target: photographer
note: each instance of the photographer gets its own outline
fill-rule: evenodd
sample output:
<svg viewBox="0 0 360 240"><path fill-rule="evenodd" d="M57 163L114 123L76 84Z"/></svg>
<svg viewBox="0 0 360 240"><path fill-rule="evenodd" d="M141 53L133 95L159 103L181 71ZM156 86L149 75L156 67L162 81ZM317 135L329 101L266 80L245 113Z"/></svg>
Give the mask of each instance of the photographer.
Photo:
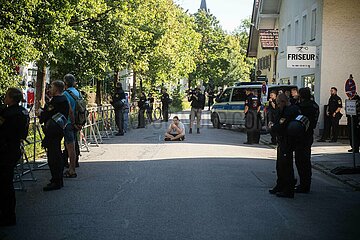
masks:
<svg viewBox="0 0 360 240"><path fill-rule="evenodd" d="M197 132L199 135L200 131L200 124L202 109L204 109L205 103L205 96L201 93L200 88L201 87L198 87L194 90L189 91L188 96L188 101L191 102L191 106L190 125L189 134L192 134L192 126L196 115L197 121Z"/></svg>

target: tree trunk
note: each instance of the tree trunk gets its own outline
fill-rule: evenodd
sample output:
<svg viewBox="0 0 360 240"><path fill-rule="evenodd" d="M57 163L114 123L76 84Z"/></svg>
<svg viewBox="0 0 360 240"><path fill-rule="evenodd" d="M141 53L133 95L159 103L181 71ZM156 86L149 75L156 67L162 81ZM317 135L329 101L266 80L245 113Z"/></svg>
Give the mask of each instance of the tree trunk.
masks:
<svg viewBox="0 0 360 240"><path fill-rule="evenodd" d="M44 106L45 102L45 98L46 78L46 65L44 60L41 60L37 62L37 74L36 87L35 106L35 110L38 110L39 108Z"/></svg>
<svg viewBox="0 0 360 240"><path fill-rule="evenodd" d="M133 75L133 87L131 95L131 100L134 101L135 101L136 95L136 73L134 70Z"/></svg>
<svg viewBox="0 0 360 240"><path fill-rule="evenodd" d="M102 87L101 81L97 79L96 80L96 99L95 101L98 106L101 106L102 104L102 96L101 94L102 90L101 86Z"/></svg>
<svg viewBox="0 0 360 240"><path fill-rule="evenodd" d="M114 83L114 87L115 89L117 85L116 85L119 80L119 71L118 70L114 70L114 81L113 79Z"/></svg>
<svg viewBox="0 0 360 240"><path fill-rule="evenodd" d="M142 77L140 77L140 93L142 93L143 89L143 84Z"/></svg>

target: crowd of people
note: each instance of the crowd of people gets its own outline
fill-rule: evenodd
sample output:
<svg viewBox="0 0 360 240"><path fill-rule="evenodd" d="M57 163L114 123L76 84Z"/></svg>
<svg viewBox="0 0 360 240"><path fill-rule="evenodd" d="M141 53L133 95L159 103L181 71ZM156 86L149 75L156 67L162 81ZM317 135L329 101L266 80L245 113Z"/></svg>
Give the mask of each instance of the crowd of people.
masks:
<svg viewBox="0 0 360 240"><path fill-rule="evenodd" d="M272 144L277 144L277 159L276 163L277 177L276 185L269 192L279 197L293 198L295 193L309 193L311 186L311 147L313 143L314 128L316 128L320 111L318 106L313 97L309 88L293 89L289 93L271 91L267 108L267 120ZM43 187L43 191L49 191L61 189L64 185L64 178L77 178L76 169L79 165L80 148L78 142L78 135L84 124L78 121L78 105L83 96L76 88L76 78L71 74L66 74L63 79L51 82L48 90L49 98L43 108L39 108L36 113L43 127L44 137L41 145L46 149L51 176L48 184ZM9 88L5 97L5 106L0 109L0 153L5 161L0 161L0 222L0 226L7 226L16 224L15 206L16 201L13 184L14 169L21 156L20 147L21 140L26 140L29 124L29 112L18 104L24 100L22 91L16 88ZM261 126L260 115L260 109L261 105L259 97L249 87L246 91L245 111L245 125L247 129L247 144L259 143ZM341 117L342 101L338 95L336 87L332 87L330 91L330 97L325 111L324 130L322 137L317 141L322 142L330 138L330 142L337 142L339 122ZM117 131L117 136L123 136L127 128L127 115L129 111L129 101L120 83L116 83L111 103L114 108ZM196 118L196 133L200 135L200 128L201 114L205 107L205 95L199 86L188 92L188 100L191 104L189 134L193 133L194 123ZM145 92L142 92L138 102L139 111L138 116L138 128L145 128L145 113L151 123L154 107L154 99L150 93L147 98ZM184 141L186 133L185 127L178 116L174 116L164 135L164 141ZM350 121L350 116L348 116L348 128L354 128L354 136L350 136L350 144L353 148L348 151L359 152L359 114ZM168 122L168 111L171 100L165 88L161 92L162 113L164 122ZM209 111L214 100L221 95L222 89L220 88L217 96L213 90L207 92ZM360 112L360 97L356 94L348 99L357 101L357 111ZM294 156L299 178L299 185L295 178L293 164ZM61 142L64 137L65 146L62 152Z"/></svg>

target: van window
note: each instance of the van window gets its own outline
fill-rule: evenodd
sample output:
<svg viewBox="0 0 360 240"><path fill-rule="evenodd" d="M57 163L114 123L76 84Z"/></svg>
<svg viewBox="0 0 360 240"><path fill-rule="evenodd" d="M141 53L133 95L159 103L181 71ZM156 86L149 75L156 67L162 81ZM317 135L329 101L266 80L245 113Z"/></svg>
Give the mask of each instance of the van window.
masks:
<svg viewBox="0 0 360 240"><path fill-rule="evenodd" d="M245 101L246 99L246 89L244 88L234 88L231 100L231 102L240 101Z"/></svg>
<svg viewBox="0 0 360 240"><path fill-rule="evenodd" d="M219 102L229 102L231 94L232 88L229 88L225 90L221 96L219 100Z"/></svg>

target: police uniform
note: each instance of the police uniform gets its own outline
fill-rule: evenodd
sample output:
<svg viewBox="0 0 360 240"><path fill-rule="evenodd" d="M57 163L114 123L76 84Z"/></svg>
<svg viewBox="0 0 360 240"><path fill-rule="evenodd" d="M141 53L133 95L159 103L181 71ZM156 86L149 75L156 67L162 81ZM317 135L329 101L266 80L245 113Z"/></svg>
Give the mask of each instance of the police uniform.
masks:
<svg viewBox="0 0 360 240"><path fill-rule="evenodd" d="M1 155L0 167L0 226L12 225L16 224L15 207L16 204L15 193L13 185L13 179L14 169L21 156L20 144L21 139L25 139L28 131L29 121L29 116L27 110L22 107L17 105L13 105L5 108L0 111L0 157Z"/></svg>
<svg viewBox="0 0 360 240"><path fill-rule="evenodd" d="M321 139L324 140L329 136L330 136L330 129L331 131L331 141L336 143L338 136L339 121L342 116L341 112L336 113L335 118L333 115L338 108L342 108L342 102L341 98L337 95L333 95L329 98L327 110L328 114L329 115L325 115L324 133Z"/></svg>
<svg viewBox="0 0 360 240"><path fill-rule="evenodd" d="M114 108L115 116L115 121L118 128L118 134L116 135L123 135L124 133L124 107L125 103L121 102L126 98L125 93L122 88L115 88L115 91L113 97L112 95L112 100Z"/></svg>
<svg viewBox="0 0 360 240"><path fill-rule="evenodd" d="M356 116L352 116L353 120L353 125L351 125L351 116L347 116L347 121L348 131L349 135L350 145L354 151L354 152L358 153L359 152L360 134L360 121L359 123L360 117L360 96L356 94L351 100L355 100L356 102L356 110L357 114ZM354 144L352 141L352 127L354 130Z"/></svg>
<svg viewBox="0 0 360 240"><path fill-rule="evenodd" d="M293 159L293 154L295 143L293 140L295 138L290 138L287 131L288 124L297 117L300 113L299 107L296 105L291 105L285 107L281 112L280 110L278 118L274 124L271 129L277 134L278 143L277 154L276 168L277 172L277 183L275 187L269 193L275 193L284 194L281 196L293 197L294 193L294 182Z"/></svg>
<svg viewBox="0 0 360 240"><path fill-rule="evenodd" d="M299 109L300 107L301 114L307 117L310 123L308 128L303 137L299 136L296 140L295 146L295 162L300 180L300 185L296 187L296 191L305 193L310 191L311 179L312 174L311 169L311 147L313 143L313 138L314 130L316 127L319 115L319 107L317 103L312 100L305 100L298 103Z"/></svg>
<svg viewBox="0 0 360 240"><path fill-rule="evenodd" d="M245 126L247 129L247 144L258 144L260 139L260 131L261 127L260 116L258 110L261 104L260 101L257 96L256 96L251 93L247 97L245 102L245 106L247 106L248 110L246 114L245 122Z"/></svg>
<svg viewBox="0 0 360 240"><path fill-rule="evenodd" d="M164 92L161 97L162 107L162 111L163 119L166 123L168 120L168 114L169 104L169 100L170 98L168 93Z"/></svg>
<svg viewBox="0 0 360 240"><path fill-rule="evenodd" d="M55 190L63 187L63 175L64 163L63 158L61 152L61 141L64 135L64 130L55 125L51 118L56 114L61 113L67 120L69 116L69 103L65 95L61 95L59 96L54 96L49 103L45 104L44 109L40 116L40 123L44 123L44 132L45 136L42 143L43 147L47 149L47 159L51 174L50 184L42 189L45 191Z"/></svg>

